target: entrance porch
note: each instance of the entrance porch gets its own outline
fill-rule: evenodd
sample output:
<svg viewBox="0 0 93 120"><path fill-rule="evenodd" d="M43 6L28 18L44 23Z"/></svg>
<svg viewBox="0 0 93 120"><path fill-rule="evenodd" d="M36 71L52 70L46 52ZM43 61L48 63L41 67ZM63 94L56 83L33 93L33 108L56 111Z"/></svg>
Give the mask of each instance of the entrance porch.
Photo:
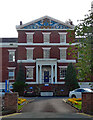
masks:
<svg viewBox="0 0 93 120"><path fill-rule="evenodd" d="M39 84L52 84L57 83L57 60L55 59L37 59L36 62L36 82Z"/></svg>

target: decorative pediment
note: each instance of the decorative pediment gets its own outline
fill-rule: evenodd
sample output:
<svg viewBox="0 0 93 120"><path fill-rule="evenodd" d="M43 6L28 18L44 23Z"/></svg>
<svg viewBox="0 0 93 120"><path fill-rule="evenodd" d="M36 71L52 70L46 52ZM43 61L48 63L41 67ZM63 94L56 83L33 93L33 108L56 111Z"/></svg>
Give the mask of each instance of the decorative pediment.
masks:
<svg viewBox="0 0 93 120"><path fill-rule="evenodd" d="M69 25L65 23L59 21L53 18L46 16L44 17L43 17L39 19L26 24L18 26L17 29L71 29L74 27L71 25Z"/></svg>

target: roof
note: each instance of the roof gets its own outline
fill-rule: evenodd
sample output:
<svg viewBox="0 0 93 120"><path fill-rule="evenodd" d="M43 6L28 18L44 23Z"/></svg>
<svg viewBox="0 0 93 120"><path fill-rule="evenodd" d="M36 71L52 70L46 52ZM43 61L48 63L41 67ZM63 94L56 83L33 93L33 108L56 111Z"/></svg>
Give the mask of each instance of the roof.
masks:
<svg viewBox="0 0 93 120"><path fill-rule="evenodd" d="M4 43L17 43L18 42L18 38L0 38L0 44L1 42Z"/></svg>
<svg viewBox="0 0 93 120"><path fill-rule="evenodd" d="M48 16L43 16L45 17L42 17L33 21L29 22L28 23L16 26L17 31L18 30L23 29L74 29L74 26L70 24L68 24L53 18Z"/></svg>

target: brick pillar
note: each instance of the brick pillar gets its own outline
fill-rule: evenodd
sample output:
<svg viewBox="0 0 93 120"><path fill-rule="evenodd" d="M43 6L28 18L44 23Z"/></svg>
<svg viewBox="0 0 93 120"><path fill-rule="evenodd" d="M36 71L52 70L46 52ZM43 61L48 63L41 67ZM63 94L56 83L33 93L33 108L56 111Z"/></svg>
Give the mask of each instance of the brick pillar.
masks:
<svg viewBox="0 0 93 120"><path fill-rule="evenodd" d="M90 114L93 114L93 91L92 93L88 93L86 92L87 93L82 93L82 112Z"/></svg>
<svg viewBox="0 0 93 120"><path fill-rule="evenodd" d="M4 109L6 110L15 111L13 112L18 112L18 93L16 92L14 93L5 93L4 104Z"/></svg>

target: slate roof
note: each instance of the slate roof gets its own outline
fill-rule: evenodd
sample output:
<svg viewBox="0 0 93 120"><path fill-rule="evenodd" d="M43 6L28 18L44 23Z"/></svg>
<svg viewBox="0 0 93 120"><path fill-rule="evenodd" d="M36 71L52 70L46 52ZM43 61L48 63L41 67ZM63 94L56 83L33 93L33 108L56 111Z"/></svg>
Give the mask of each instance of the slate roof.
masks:
<svg viewBox="0 0 93 120"><path fill-rule="evenodd" d="M18 38L0 38L0 43L17 43L18 42Z"/></svg>

